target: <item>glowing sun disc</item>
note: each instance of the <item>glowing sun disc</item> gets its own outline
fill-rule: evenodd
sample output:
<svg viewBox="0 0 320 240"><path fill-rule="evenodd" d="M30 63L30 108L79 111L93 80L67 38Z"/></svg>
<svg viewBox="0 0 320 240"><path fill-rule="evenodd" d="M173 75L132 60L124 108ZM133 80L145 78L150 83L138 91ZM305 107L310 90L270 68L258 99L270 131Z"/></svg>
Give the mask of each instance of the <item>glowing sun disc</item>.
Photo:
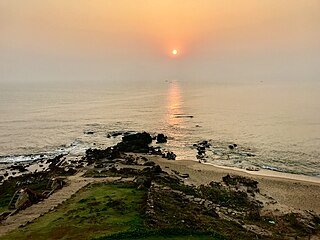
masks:
<svg viewBox="0 0 320 240"><path fill-rule="evenodd" d="M175 55L177 55L178 52L175 48L173 51L172 49L172 54Z"/></svg>

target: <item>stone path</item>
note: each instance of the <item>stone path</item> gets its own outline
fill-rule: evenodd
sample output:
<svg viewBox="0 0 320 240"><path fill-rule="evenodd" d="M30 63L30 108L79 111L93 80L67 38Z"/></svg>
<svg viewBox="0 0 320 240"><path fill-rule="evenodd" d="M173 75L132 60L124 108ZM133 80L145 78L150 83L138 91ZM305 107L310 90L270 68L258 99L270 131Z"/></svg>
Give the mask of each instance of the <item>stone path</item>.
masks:
<svg viewBox="0 0 320 240"><path fill-rule="evenodd" d="M16 214L9 217L0 223L0 237L13 230L30 222L34 220L53 209L68 199L82 188L90 183L99 182L111 182L122 179L119 177L93 178L85 178L81 176L85 173L84 172L80 172L75 175L67 178L67 185L50 196L46 199L25 209L20 211ZM130 181L134 179L124 179L124 181Z"/></svg>

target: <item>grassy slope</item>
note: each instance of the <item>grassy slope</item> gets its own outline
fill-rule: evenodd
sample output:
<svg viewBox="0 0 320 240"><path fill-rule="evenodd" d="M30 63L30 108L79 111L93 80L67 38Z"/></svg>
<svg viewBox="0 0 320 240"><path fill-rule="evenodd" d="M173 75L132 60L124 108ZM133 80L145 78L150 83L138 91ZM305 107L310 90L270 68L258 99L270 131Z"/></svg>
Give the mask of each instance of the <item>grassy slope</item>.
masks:
<svg viewBox="0 0 320 240"><path fill-rule="evenodd" d="M97 184L89 186L82 190L75 196L54 211L38 219L33 223L23 228L16 230L2 239L89 239L96 236L130 230L133 227L139 227L142 223L139 211L145 195L145 191L137 190L129 186L117 184Z"/></svg>

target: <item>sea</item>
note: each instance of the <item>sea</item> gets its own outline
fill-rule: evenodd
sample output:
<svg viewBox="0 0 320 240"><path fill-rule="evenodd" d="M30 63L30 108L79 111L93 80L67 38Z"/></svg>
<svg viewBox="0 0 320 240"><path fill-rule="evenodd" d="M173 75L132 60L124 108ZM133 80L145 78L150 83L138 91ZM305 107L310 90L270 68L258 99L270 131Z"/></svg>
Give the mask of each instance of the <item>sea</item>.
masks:
<svg viewBox="0 0 320 240"><path fill-rule="evenodd" d="M185 81L181 79L165 79L157 81L113 82L85 83L73 82L63 83L3 84L0 89L0 163L10 163L36 160L44 157L50 157L60 154L83 155L87 148L105 148L121 141L121 135L114 134L129 131L146 131L154 135L162 133L168 136L168 142L160 146L169 151L173 151L177 156L177 160L199 160L194 145L204 140L209 141L212 146L205 161L212 164L240 168L254 167L276 171L320 177L320 84L315 82L311 83L299 82L266 82L260 81L247 83L225 82L209 82ZM236 144L238 150L227 149L230 144ZM247 152L251 153L248 157Z"/></svg>

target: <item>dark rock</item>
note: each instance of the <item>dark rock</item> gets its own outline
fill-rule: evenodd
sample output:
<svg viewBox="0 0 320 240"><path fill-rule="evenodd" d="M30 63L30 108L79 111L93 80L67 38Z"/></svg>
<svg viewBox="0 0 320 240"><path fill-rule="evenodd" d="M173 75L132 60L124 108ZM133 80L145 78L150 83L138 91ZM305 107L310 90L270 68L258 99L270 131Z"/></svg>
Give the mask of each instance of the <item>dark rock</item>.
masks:
<svg viewBox="0 0 320 240"><path fill-rule="evenodd" d="M251 153L247 153L248 158L249 157L253 157L257 155Z"/></svg>
<svg viewBox="0 0 320 240"><path fill-rule="evenodd" d="M205 153L205 151L199 150L198 149L198 153L197 153L199 157L200 158L204 157L202 155L206 154Z"/></svg>
<svg viewBox="0 0 320 240"><path fill-rule="evenodd" d="M232 144L231 144L227 147L229 147L229 149L233 150L234 149L234 145Z"/></svg>
<svg viewBox="0 0 320 240"><path fill-rule="evenodd" d="M166 136L163 134L158 134L156 139L157 141L157 143L166 143L167 141L167 136Z"/></svg>
<svg viewBox="0 0 320 240"><path fill-rule="evenodd" d="M183 178L188 178L189 176L189 174L187 173L183 174L178 175Z"/></svg>
<svg viewBox="0 0 320 240"><path fill-rule="evenodd" d="M92 135L96 132L92 131L85 131L87 132L83 132L88 135Z"/></svg>
<svg viewBox="0 0 320 240"><path fill-rule="evenodd" d="M199 151L205 151L207 149L203 146L198 146L197 149Z"/></svg>
<svg viewBox="0 0 320 240"><path fill-rule="evenodd" d="M169 160L175 160L176 159L176 155L172 152L167 152L169 153L163 154L163 158L167 158Z"/></svg>
<svg viewBox="0 0 320 240"><path fill-rule="evenodd" d="M122 141L125 142L131 142L145 144L150 144L152 142L152 138L150 134L145 132L141 133L130 133L124 136L123 135Z"/></svg>
<svg viewBox="0 0 320 240"><path fill-rule="evenodd" d="M249 188L249 192L256 191L254 192L258 191L258 186L257 188L258 182L256 181L245 177L237 176L231 176L228 174L222 178L224 183L225 182L228 185L241 185L245 186Z"/></svg>
<svg viewBox="0 0 320 240"><path fill-rule="evenodd" d="M199 155L205 154L206 148L202 146L198 146L197 148L198 152L198 156Z"/></svg>
<svg viewBox="0 0 320 240"><path fill-rule="evenodd" d="M175 115L175 118L192 118L195 116L191 115L186 115L180 114L178 115L179 114Z"/></svg>
<svg viewBox="0 0 320 240"><path fill-rule="evenodd" d="M138 143L138 144L131 142L121 142L116 145L116 147L117 149L122 152L128 152L143 153L147 153L149 152L149 148L148 144L144 144Z"/></svg>
<svg viewBox="0 0 320 240"><path fill-rule="evenodd" d="M206 158L206 149L211 147L211 144L206 140L203 141L196 144L193 144L194 148L195 146L198 152L197 153L197 159L202 159Z"/></svg>
<svg viewBox="0 0 320 240"><path fill-rule="evenodd" d="M148 153L149 151L149 146L148 146L152 141L151 135L148 133L145 132L141 133L131 133L127 134L122 138L122 142L118 143L116 146L117 149L122 152L131 152L144 153Z"/></svg>
<svg viewBox="0 0 320 240"><path fill-rule="evenodd" d="M210 148L211 144L206 140L203 141L198 144L198 145L203 147L206 148Z"/></svg>
<svg viewBox="0 0 320 240"><path fill-rule="evenodd" d="M20 165L14 165L9 168L13 170L18 170L20 172L27 172L28 171L24 166Z"/></svg>
<svg viewBox="0 0 320 240"><path fill-rule="evenodd" d="M123 132L119 131L117 131L110 134L112 135L110 136L115 137L119 136L123 134Z"/></svg>
<svg viewBox="0 0 320 240"><path fill-rule="evenodd" d="M120 153L116 148L108 147L108 148L103 150L99 149L91 149L86 150L86 159L89 160L89 164L90 164L90 160L92 164L92 161L97 160L104 159L104 158L112 160L111 159L119 158L120 157Z"/></svg>
<svg viewBox="0 0 320 240"><path fill-rule="evenodd" d="M229 149L233 150L235 147L236 149L238 145L236 144L232 144L228 145Z"/></svg>

